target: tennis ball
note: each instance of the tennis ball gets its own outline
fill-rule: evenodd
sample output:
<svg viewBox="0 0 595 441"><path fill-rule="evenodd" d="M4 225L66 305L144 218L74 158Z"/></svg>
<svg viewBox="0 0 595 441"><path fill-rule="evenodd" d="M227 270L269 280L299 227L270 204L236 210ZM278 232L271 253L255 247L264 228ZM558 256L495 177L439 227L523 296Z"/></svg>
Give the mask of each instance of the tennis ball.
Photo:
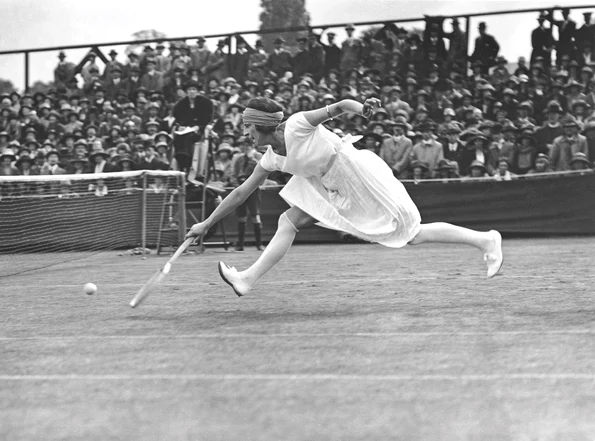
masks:
<svg viewBox="0 0 595 441"><path fill-rule="evenodd" d="M84 286L84 292L88 295L92 295L96 293L97 291L97 287L95 284L91 283L86 283Z"/></svg>

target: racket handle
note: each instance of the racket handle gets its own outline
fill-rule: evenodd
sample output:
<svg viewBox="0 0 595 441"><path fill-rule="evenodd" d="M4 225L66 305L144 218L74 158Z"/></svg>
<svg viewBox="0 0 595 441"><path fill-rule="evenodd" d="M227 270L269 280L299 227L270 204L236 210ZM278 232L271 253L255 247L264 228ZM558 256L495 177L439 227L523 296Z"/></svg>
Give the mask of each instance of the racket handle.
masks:
<svg viewBox="0 0 595 441"><path fill-rule="evenodd" d="M175 261L188 247L194 240L196 238L192 237L187 239L183 242L183 243L176 251L172 257L171 257L167 263L164 268L164 272L165 272L165 268L168 268L168 273L171 266Z"/></svg>

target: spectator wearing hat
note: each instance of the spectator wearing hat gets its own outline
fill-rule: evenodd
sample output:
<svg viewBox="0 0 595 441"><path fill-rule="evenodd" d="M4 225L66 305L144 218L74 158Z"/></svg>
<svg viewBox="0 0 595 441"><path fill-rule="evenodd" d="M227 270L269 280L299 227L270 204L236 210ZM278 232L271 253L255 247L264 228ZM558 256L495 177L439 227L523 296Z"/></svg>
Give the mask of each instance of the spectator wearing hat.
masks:
<svg viewBox="0 0 595 441"><path fill-rule="evenodd" d="M164 85L163 73L156 71L156 62L154 58L146 58L146 72L141 78L141 87L143 87L150 91L157 91L162 92Z"/></svg>
<svg viewBox="0 0 595 441"><path fill-rule="evenodd" d="M74 156L69 162L71 167L67 170L69 174L84 174L88 173L88 168L89 162L87 156L83 154L79 154ZM82 186L76 186L78 192L84 191L84 187ZM78 181L82 183L84 181Z"/></svg>
<svg viewBox="0 0 595 441"><path fill-rule="evenodd" d="M580 128L582 129L586 120L591 116L591 109L585 100L577 100L572 103L571 109L571 114L576 120L579 124Z"/></svg>
<svg viewBox="0 0 595 441"><path fill-rule="evenodd" d="M513 172L519 175L523 175L533 168L535 159L538 153L534 135L534 131L531 127L526 129L522 130L518 140L518 144L514 150L511 158L509 158L509 166Z"/></svg>
<svg viewBox="0 0 595 441"><path fill-rule="evenodd" d="M287 50L282 47L285 41L282 37L276 37L274 40L274 48L267 60L267 68L268 70L274 78L280 78L284 76L286 72L293 72L294 63L291 54Z"/></svg>
<svg viewBox="0 0 595 441"><path fill-rule="evenodd" d="M575 153L582 153L588 156L588 146L586 138L579 134L579 123L571 117L567 117L563 123L564 135L560 136L554 140L550 155L551 166L554 171L565 171L570 169L570 162Z"/></svg>
<svg viewBox="0 0 595 441"><path fill-rule="evenodd" d="M401 67L400 71L402 75L406 75L409 71L421 72L425 61L425 52L422 46L422 41L420 36L413 32L407 39L407 45L403 53Z"/></svg>
<svg viewBox="0 0 595 441"><path fill-rule="evenodd" d="M593 46L595 43L587 42L582 43L582 50L579 54L578 59L579 66L590 68L591 70L595 68L595 57L593 53Z"/></svg>
<svg viewBox="0 0 595 441"><path fill-rule="evenodd" d="M209 59L206 70L206 76L207 80L214 79L219 81L228 76L227 55L224 51L224 49L227 45L227 42L223 39L218 40L218 41L216 50L212 53Z"/></svg>
<svg viewBox="0 0 595 441"><path fill-rule="evenodd" d="M19 169L12 164L16 161L16 156L12 150L7 149L0 153L0 176L13 176L20 175Z"/></svg>
<svg viewBox="0 0 595 441"><path fill-rule="evenodd" d="M251 79L258 85L263 81L266 75L267 67L267 63L269 55L265 52L263 44L261 40L256 40L254 51L249 55L248 68L248 74Z"/></svg>
<svg viewBox="0 0 595 441"><path fill-rule="evenodd" d="M438 177L441 179L456 179L460 178L458 171L458 162L444 159L439 162L437 169L438 171Z"/></svg>
<svg viewBox="0 0 595 441"><path fill-rule="evenodd" d="M588 149L588 157L592 162L595 161L595 118L591 118L585 122L583 130L584 135L587 141Z"/></svg>
<svg viewBox="0 0 595 441"><path fill-rule="evenodd" d="M592 12L588 11L583 13L584 23L581 27L577 29L575 38L577 47L578 54L582 54L585 46L587 44L593 45L595 42L595 24L591 23Z"/></svg>
<svg viewBox="0 0 595 441"><path fill-rule="evenodd" d="M41 168L39 174L42 175L59 175L66 174L66 170L60 166L59 162L60 160L60 153L56 150L50 150L45 154L46 159L46 163Z"/></svg>
<svg viewBox="0 0 595 441"><path fill-rule="evenodd" d="M127 94L126 83L121 77L122 73L122 68L117 64L110 67L110 71L105 81L105 96L107 100L114 101L121 94Z"/></svg>
<svg viewBox="0 0 595 441"><path fill-rule="evenodd" d="M493 70L491 74L491 84L500 90L501 85L506 83L511 76L510 72L508 70L507 66L508 62L506 58L502 56L498 56L496 60L496 66Z"/></svg>
<svg viewBox="0 0 595 441"><path fill-rule="evenodd" d="M235 247L236 251L243 251L247 219L249 211L253 226L255 239L255 245L258 250L262 250L262 224L260 216L260 191L258 189L248 197L244 203L237 207L235 213L238 219L238 241ZM231 174L229 182L231 186L235 188L241 185L252 173L262 155L255 150L253 143L248 139L243 137L238 140L241 149L241 153L233 157L231 169Z"/></svg>
<svg viewBox="0 0 595 441"><path fill-rule="evenodd" d="M548 106L546 110L547 118L546 122L535 132L535 137L540 153L544 153L549 155L555 139L564 134L564 129L559 121L564 112L558 101L553 101L548 104Z"/></svg>
<svg viewBox="0 0 595 441"><path fill-rule="evenodd" d="M401 99L402 93L401 87L399 85L395 85L390 88L389 96L387 101L384 106L389 115L391 119L395 119L397 116L397 112L401 110L405 111L407 114L407 118L409 118L409 115L413 113L413 109L411 107L409 103Z"/></svg>
<svg viewBox="0 0 595 441"><path fill-rule="evenodd" d="M484 163L478 160L473 160L470 164L468 168L469 172L467 177L476 179L481 178L490 178L490 176L487 172L487 169Z"/></svg>
<svg viewBox="0 0 595 441"><path fill-rule="evenodd" d="M496 172L493 176L493 179L497 181L509 181L514 179L518 176L515 174L510 172L509 168L510 166L508 158L502 158L498 160L498 166Z"/></svg>
<svg viewBox="0 0 595 441"><path fill-rule="evenodd" d="M402 117L398 117L395 122L392 128L392 136L386 137L382 140L379 156L389 165L397 179L406 179L413 148L413 144L411 140L405 136L408 129L407 121Z"/></svg>
<svg viewBox="0 0 595 441"><path fill-rule="evenodd" d="M110 155L102 148L98 148L91 153L90 158L91 166L87 169L88 173L103 173L114 172L115 168L107 161L110 159Z"/></svg>
<svg viewBox="0 0 595 441"><path fill-rule="evenodd" d="M243 84L248 77L250 51L247 43L242 36L237 35L236 38L236 53L230 56L230 75L239 83Z"/></svg>
<svg viewBox="0 0 595 441"><path fill-rule="evenodd" d="M226 142L219 143L216 153L216 158L214 162L216 169L221 170L221 173L218 180L223 183L224 186L228 186L231 178L232 170L232 153L233 149L232 145Z"/></svg>
<svg viewBox="0 0 595 441"><path fill-rule="evenodd" d="M308 39L305 37L300 37L296 40L298 44L298 49L293 58L293 78L301 78L306 72L310 72L310 55L307 43Z"/></svg>
<svg viewBox="0 0 595 441"><path fill-rule="evenodd" d="M538 21L538 27L532 31L531 37L532 51L530 59L530 63L532 66L538 57L543 57L544 63L547 67L551 65L552 53L555 45L555 41L552 35L552 28L545 28L545 22L547 18L546 14L542 12L539 14Z"/></svg>
<svg viewBox="0 0 595 441"><path fill-rule="evenodd" d="M461 73L462 74L466 72L467 52L467 45L466 34L460 27L459 19L456 17L452 19L452 33L444 33L444 37L449 39L450 41L449 47L446 60L446 67L448 71Z"/></svg>
<svg viewBox="0 0 595 441"><path fill-rule="evenodd" d="M196 129L189 133L181 135L176 135L174 139L174 157L178 163L179 170L188 172L191 164L191 159L194 154L195 143L199 142L203 138L203 133L207 125L212 121L214 114L214 110L212 101L204 95L199 95L199 84L193 81L190 81L185 84L185 91L187 96L176 103L173 109L172 115L174 119L174 127L178 130L188 127L195 127Z"/></svg>
<svg viewBox="0 0 595 441"><path fill-rule="evenodd" d="M460 152L458 161L460 173L463 176L467 176L471 174L470 166L473 161L480 161L484 166L490 161L489 152L487 145L489 140L476 129L472 129L467 133L469 133L465 147L465 149Z"/></svg>
<svg viewBox="0 0 595 441"><path fill-rule="evenodd" d="M431 175L429 162L416 159L411 161L409 166L411 174L411 177L415 182L427 179L434 177ZM436 168L436 178L438 175L438 165Z"/></svg>
<svg viewBox="0 0 595 441"><path fill-rule="evenodd" d="M492 137L488 152L487 167L489 171L495 171L498 167L498 161L502 158L506 158L510 160L513 156L516 146L515 142L512 138L505 139L502 125L498 123L492 127ZM508 134L514 127L511 123L508 130Z"/></svg>
<svg viewBox="0 0 595 441"><path fill-rule="evenodd" d="M536 120L532 117L533 111L533 104L529 101L525 101L518 104L517 109L517 119L513 122L517 127L521 127L529 125L533 126L537 126Z"/></svg>
<svg viewBox="0 0 595 441"><path fill-rule="evenodd" d="M569 18L570 10L569 8L562 8L562 20L555 20L550 16L547 17L551 24L558 27L557 59L557 63L560 64L560 60L564 55L568 55L570 59L574 59L576 54L575 36L576 34L576 22Z"/></svg>
<svg viewBox="0 0 595 441"><path fill-rule="evenodd" d="M500 47L495 38L486 32L487 26L485 22L480 22L478 27L480 35L475 41L475 49L470 58L471 61L480 61L482 64L482 73L487 74L489 73L489 68L495 65L499 53Z"/></svg>
<svg viewBox="0 0 595 441"><path fill-rule="evenodd" d="M59 60L57 65L54 70L54 83L55 87L61 87L68 88L70 81L75 75L75 66L72 62L67 62L65 53L61 51L58 56Z"/></svg>
<svg viewBox="0 0 595 441"><path fill-rule="evenodd" d="M171 69L172 63L171 58L164 54L165 47L163 43L158 43L156 46L156 52L154 56L155 62L155 67L156 71L162 73L164 76L164 78ZM192 60L192 53L191 58Z"/></svg>
<svg viewBox="0 0 595 441"><path fill-rule="evenodd" d="M570 166L570 170L576 171L579 170L587 170L591 172L593 171L593 164L589 160L586 154L580 152L576 152L573 156L569 164Z"/></svg>
<svg viewBox="0 0 595 441"><path fill-rule="evenodd" d="M191 65L198 69L200 77L203 82L206 80L207 67L209 64L212 53L211 52L206 45L206 41L204 37L199 37L196 42L196 46L191 49Z"/></svg>
<svg viewBox="0 0 595 441"><path fill-rule="evenodd" d="M164 78L164 84L163 93L165 98L168 103L173 103L185 96L183 87L187 79L185 76L182 68L178 66L173 69L168 76Z"/></svg>
<svg viewBox="0 0 595 441"><path fill-rule="evenodd" d="M534 167L526 173L529 175L537 174L554 172L553 171L550 165L549 156L543 153L539 153L535 159Z"/></svg>
<svg viewBox="0 0 595 441"><path fill-rule="evenodd" d="M425 162L428 164L429 172L429 176L433 178L437 176L437 166L440 160L444 159L443 152L443 146L433 138L434 124L432 121L427 121L419 127L421 134L421 140L412 147L410 158L411 161L417 160Z"/></svg>
<svg viewBox="0 0 595 441"><path fill-rule="evenodd" d="M354 69L356 69L360 66L363 49L363 45L361 40L353 36L355 30L354 25L350 24L345 27L347 37L343 42L341 48L340 71L344 74Z"/></svg>
<svg viewBox="0 0 595 441"><path fill-rule="evenodd" d="M86 86L91 84L97 81L99 81L100 77L99 72L100 72L99 67L96 63L97 56L94 52L90 52L86 57L83 62L83 66L84 66L81 70L81 75L83 79Z"/></svg>
<svg viewBox="0 0 595 441"><path fill-rule="evenodd" d="M122 72L124 68L124 64L117 60L118 52L113 49L108 53L110 60L106 64L103 73L102 77L103 81L107 84L112 77L113 69L119 69L120 73L120 78L122 78Z"/></svg>
<svg viewBox="0 0 595 441"><path fill-rule="evenodd" d="M325 62L324 75L327 76L331 70L340 70L341 53L341 49L335 43L335 39L336 35L335 32L329 32L326 34L327 40L327 44L323 44L323 49L325 53Z"/></svg>
<svg viewBox="0 0 595 441"><path fill-rule="evenodd" d="M445 131L446 137L442 142L443 150L443 156L445 160L454 161L458 164L460 159L461 154L465 149L464 145L460 141L459 137L461 130L457 124L452 123L447 126Z"/></svg>
<svg viewBox="0 0 595 441"><path fill-rule="evenodd" d="M572 109L574 102L581 100L586 100L586 95L582 91L582 87L580 83L574 79L571 79L566 85L565 87L567 103L567 110Z"/></svg>
<svg viewBox="0 0 595 441"><path fill-rule="evenodd" d="M311 73L316 84L320 83L320 79L321 80L325 73L325 61L326 55L325 51L323 47L320 43L320 36L311 30L308 35L308 51L310 55L309 72Z"/></svg>
<svg viewBox="0 0 595 441"><path fill-rule="evenodd" d="M128 75L123 81L123 89L126 93L129 99L133 99L137 91L141 86L140 68L134 65L129 68Z"/></svg>

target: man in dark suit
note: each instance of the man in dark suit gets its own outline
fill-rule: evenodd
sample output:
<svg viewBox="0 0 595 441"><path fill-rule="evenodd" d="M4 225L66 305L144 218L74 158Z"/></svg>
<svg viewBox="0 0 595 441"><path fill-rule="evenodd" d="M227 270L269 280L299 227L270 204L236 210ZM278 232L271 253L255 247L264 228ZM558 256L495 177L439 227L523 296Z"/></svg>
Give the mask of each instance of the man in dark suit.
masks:
<svg viewBox="0 0 595 441"><path fill-rule="evenodd" d="M301 37L297 39L298 45L298 51L295 55L293 59L293 74L294 78L299 78L303 76L306 72L310 72L310 62L311 60L309 51L307 45L307 37Z"/></svg>
<svg viewBox="0 0 595 441"><path fill-rule="evenodd" d="M590 12L583 13L585 23L576 31L576 39L578 56L582 54L584 50L584 47L588 44L595 45L595 24L591 24L591 19L592 13Z"/></svg>
<svg viewBox="0 0 595 441"><path fill-rule="evenodd" d="M496 59L499 53L500 47L494 37L486 32L487 26L485 22L481 22L478 27L480 36L476 38L475 45L475 49L470 59L472 61L480 61L482 64L482 73L487 74L489 73L489 68L496 64Z"/></svg>
<svg viewBox="0 0 595 441"><path fill-rule="evenodd" d="M341 54L341 49L334 43L334 39L336 35L334 32L328 32L327 35L328 45L322 45L325 52L325 75L327 75L331 69L339 69Z"/></svg>
<svg viewBox="0 0 595 441"><path fill-rule="evenodd" d="M64 52L60 52L58 56L59 60L60 60L54 71L54 81L56 87L69 87L70 80L74 77L75 73L75 64L65 61L66 56Z"/></svg>
<svg viewBox="0 0 595 441"><path fill-rule="evenodd" d="M156 62L154 58L150 58L146 60L147 72L142 76L141 81L141 86L145 88L150 91L162 91L164 86L163 73L156 71Z"/></svg>
<svg viewBox="0 0 595 441"><path fill-rule="evenodd" d="M555 44L555 41L553 37L551 28L545 28L544 24L546 20L546 14L541 13L538 18L539 27L533 30L531 36L532 48L532 52L530 60L530 64L533 65L537 57L543 57L545 66L551 66L551 57L553 48Z"/></svg>
<svg viewBox="0 0 595 441"><path fill-rule="evenodd" d="M319 42L319 35L313 32L310 32L308 38L308 49L311 57L310 62L309 70L312 74L316 83L318 83L324 74L325 66L325 56L326 58L325 50Z"/></svg>
<svg viewBox="0 0 595 441"><path fill-rule="evenodd" d="M560 61L564 55L569 55L571 59L575 59L576 55L575 35L576 33L576 22L569 18L570 10L567 8L563 8L562 11L563 20L558 21L550 19L552 25L558 26L558 30L559 38L557 48L557 56L556 61L560 65Z"/></svg>
<svg viewBox="0 0 595 441"><path fill-rule="evenodd" d="M446 132L447 137L443 142L443 154L444 158L451 161L455 161L458 163L462 152L464 148L463 144L459 141L459 135L461 131L457 124L450 124Z"/></svg>
<svg viewBox="0 0 595 441"><path fill-rule="evenodd" d="M133 99L137 90L141 85L140 80L140 68L137 66L132 66L129 70L129 75L123 82L123 87L127 94L129 99Z"/></svg>
<svg viewBox="0 0 595 441"><path fill-rule="evenodd" d="M288 71L293 71L293 60L291 54L286 50L282 47L285 41L282 37L277 37L274 41L274 50L270 55L267 61L267 66L268 70L274 74L276 78L280 78Z"/></svg>
<svg viewBox="0 0 595 441"><path fill-rule="evenodd" d="M177 161L179 170L187 172L190 170L194 149L195 142L201 142L205 127L212 121L214 113L213 103L210 99L203 95L199 95L200 86L196 81L190 80L183 86L187 96L176 103L173 109L172 114L175 120L176 131L188 127L196 127L194 131L174 137L174 157Z"/></svg>
<svg viewBox="0 0 595 441"><path fill-rule="evenodd" d="M110 73L105 85L105 96L107 100L113 101L117 98L120 93L126 93L126 88L125 81L121 79L121 69L118 65L114 65L111 69Z"/></svg>

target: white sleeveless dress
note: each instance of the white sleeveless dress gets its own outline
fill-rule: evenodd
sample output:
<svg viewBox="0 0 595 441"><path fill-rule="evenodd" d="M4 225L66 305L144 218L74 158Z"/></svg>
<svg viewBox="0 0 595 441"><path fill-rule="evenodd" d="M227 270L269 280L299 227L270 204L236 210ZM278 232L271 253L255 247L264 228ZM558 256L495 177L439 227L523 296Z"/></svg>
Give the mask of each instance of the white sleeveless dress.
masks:
<svg viewBox="0 0 595 441"><path fill-rule="evenodd" d="M419 232L421 216L402 183L395 178L391 170L383 160L371 151L355 149L353 145L360 137L348 136L341 138L321 125L314 127L307 120L302 112L290 116L286 123L285 137L287 157L277 155L270 146L259 162L265 170L286 172L294 175L280 193L290 206L295 206L315 218L322 227L346 232L362 239L391 247L402 247L412 240Z"/></svg>

